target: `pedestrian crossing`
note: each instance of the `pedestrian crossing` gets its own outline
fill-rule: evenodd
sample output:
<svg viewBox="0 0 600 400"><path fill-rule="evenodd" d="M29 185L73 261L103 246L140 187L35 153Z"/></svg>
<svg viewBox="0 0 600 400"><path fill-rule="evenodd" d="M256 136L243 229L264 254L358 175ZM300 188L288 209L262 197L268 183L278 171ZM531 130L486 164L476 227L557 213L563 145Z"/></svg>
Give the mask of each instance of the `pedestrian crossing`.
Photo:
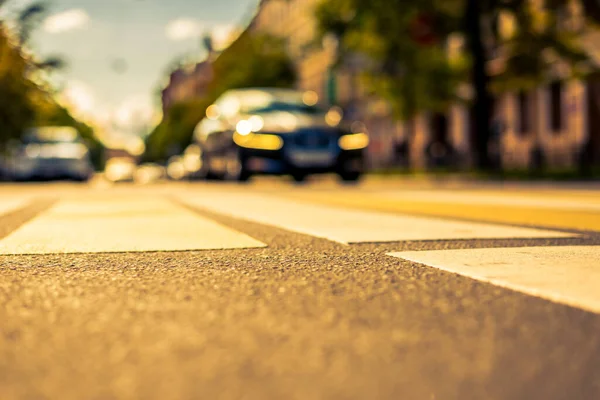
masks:
<svg viewBox="0 0 600 400"><path fill-rule="evenodd" d="M562 238L575 236L563 232L471 222L465 222L426 217L402 216L370 211L351 210L319 204L314 204L259 194L215 193L206 193L201 196L187 197L181 200L188 204L233 217L252 221L345 244L408 241L525 238Z"/></svg>
<svg viewBox="0 0 600 400"><path fill-rule="evenodd" d="M91 194L63 198L0 240L0 256L57 254L216 250L264 248L268 245L248 234L219 223L192 210L197 209L328 240L346 246L364 243L387 243L388 248L395 243L485 239L578 239L580 234L558 230L523 227L497 223L460 221L450 218L383 213L369 208L345 208L305 198L295 200L281 194L231 190L196 190L170 196ZM431 250L389 253L390 257L419 264L425 268L436 268L541 298L600 313L600 267L597 262L600 258L600 246L540 246L542 247L447 250ZM13 212L29 205L35 199L24 196L0 199L0 220ZM597 212L592 201L556 200L547 202L547 207L584 209L588 212ZM512 207L529 206L528 199L513 200ZM449 203L461 200L448 195Z"/></svg>
<svg viewBox="0 0 600 400"><path fill-rule="evenodd" d="M495 192L476 190L467 191L433 190L403 191L375 190L363 193L355 191L345 191L341 193L298 191L287 195L290 199L315 201L332 206L362 209L367 208L384 212L413 214L442 218L472 220L495 224L499 223L529 226L541 226L559 229L586 231L600 231L600 196L585 195L580 194L548 193L541 191L514 193L510 190Z"/></svg>
<svg viewBox="0 0 600 400"><path fill-rule="evenodd" d="M390 253L391 256L468 277L477 280L549 300L600 313L600 294L598 290L600 286L600 246L553 246L547 247L506 248L457 250L409 252Z"/></svg>
<svg viewBox="0 0 600 400"><path fill-rule="evenodd" d="M24 207L31 201L31 197L17 196L18 197L10 196L12 197L0 198L0 216L17 210Z"/></svg>
<svg viewBox="0 0 600 400"><path fill-rule="evenodd" d="M0 241L0 254L104 253L117 252L172 251L265 247L265 244L242 233L223 226L177 206L166 200L132 197L117 199L105 198L61 201L4 239Z"/></svg>

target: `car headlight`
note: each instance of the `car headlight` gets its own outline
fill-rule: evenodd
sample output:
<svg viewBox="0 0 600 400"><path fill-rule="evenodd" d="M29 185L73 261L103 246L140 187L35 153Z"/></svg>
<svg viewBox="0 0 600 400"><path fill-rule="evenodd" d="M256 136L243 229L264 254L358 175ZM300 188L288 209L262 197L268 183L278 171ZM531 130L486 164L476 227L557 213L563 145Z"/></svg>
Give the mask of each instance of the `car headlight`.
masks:
<svg viewBox="0 0 600 400"><path fill-rule="evenodd" d="M34 144L30 144L25 147L24 152L25 156L28 158L32 159L39 158L41 153L41 149L39 145Z"/></svg>
<svg viewBox="0 0 600 400"><path fill-rule="evenodd" d="M86 159L88 156L89 158L89 149L84 145L80 145L79 144L77 154L78 152L78 158L81 159Z"/></svg>
<svg viewBox="0 0 600 400"><path fill-rule="evenodd" d="M340 137L338 143L341 149L346 150L357 150L366 148L369 144L369 138L367 134L363 133L352 134L344 135Z"/></svg>
<svg viewBox="0 0 600 400"><path fill-rule="evenodd" d="M277 135L267 134L258 134L254 133L242 134L238 132L235 132L233 137L234 143L241 147L253 149L264 150L269 150L273 151L280 150L283 146L283 139Z"/></svg>

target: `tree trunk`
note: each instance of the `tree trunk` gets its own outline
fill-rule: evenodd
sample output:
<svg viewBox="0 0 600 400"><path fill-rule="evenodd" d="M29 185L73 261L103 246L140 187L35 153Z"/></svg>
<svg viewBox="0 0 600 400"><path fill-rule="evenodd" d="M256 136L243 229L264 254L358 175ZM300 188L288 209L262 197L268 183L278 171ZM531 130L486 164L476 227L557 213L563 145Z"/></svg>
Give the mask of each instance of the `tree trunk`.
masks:
<svg viewBox="0 0 600 400"><path fill-rule="evenodd" d="M482 25L482 17L481 0L468 0L466 11L466 35L468 48L472 58L472 67L471 74L472 86L474 90L474 96L473 111L475 115L475 127L476 133L474 147L474 159L478 168L486 170L492 167L490 160L488 147L491 134L492 110L492 106L491 95L489 87L489 78L486 67L487 63L487 56L483 40Z"/></svg>

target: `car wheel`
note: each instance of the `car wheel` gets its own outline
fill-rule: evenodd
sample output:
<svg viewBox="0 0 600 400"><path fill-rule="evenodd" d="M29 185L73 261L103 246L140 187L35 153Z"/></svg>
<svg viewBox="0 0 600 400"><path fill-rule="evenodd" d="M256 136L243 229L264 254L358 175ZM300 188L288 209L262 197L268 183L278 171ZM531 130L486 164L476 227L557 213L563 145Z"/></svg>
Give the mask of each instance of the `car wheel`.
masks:
<svg viewBox="0 0 600 400"><path fill-rule="evenodd" d="M241 182L245 182L249 181L251 177L251 173L245 168L243 161L240 156L239 151L233 150L227 155L226 164L226 173L225 178L229 181Z"/></svg>
<svg viewBox="0 0 600 400"><path fill-rule="evenodd" d="M223 178L213 171L210 166L210 159L204 155L203 154L202 163L202 171L200 175L200 179L203 179L209 181L221 180Z"/></svg>
<svg viewBox="0 0 600 400"><path fill-rule="evenodd" d="M363 175L359 172L351 172L348 171L339 173L340 179L344 182L351 183L355 183L359 181L362 176Z"/></svg>
<svg viewBox="0 0 600 400"><path fill-rule="evenodd" d="M305 182L307 178L307 174L300 172L296 172L292 173L292 175L293 180L297 183L303 183Z"/></svg>
<svg viewBox="0 0 600 400"><path fill-rule="evenodd" d="M87 183L90 179L90 177L88 176L78 176L71 179L75 182L82 183Z"/></svg>

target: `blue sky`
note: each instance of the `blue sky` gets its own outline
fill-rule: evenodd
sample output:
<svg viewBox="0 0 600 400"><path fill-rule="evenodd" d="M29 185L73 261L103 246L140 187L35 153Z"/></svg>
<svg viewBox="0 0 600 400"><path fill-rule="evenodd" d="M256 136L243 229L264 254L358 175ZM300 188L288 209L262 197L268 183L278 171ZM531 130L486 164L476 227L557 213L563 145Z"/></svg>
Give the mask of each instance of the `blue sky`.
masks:
<svg viewBox="0 0 600 400"><path fill-rule="evenodd" d="M60 74L60 80L65 88L64 96L71 98L77 103L80 112L102 121L117 121L120 126L138 122L133 120L146 119L150 105L154 103L156 88L160 85L170 63L179 56L189 54L201 57L200 37L204 31L214 31L219 36L224 36L234 27L244 23L258 0L49 0L49 13L34 36L32 43L35 52L41 56L59 54L68 61L68 69ZM9 7L19 6L30 0L10 0Z"/></svg>

